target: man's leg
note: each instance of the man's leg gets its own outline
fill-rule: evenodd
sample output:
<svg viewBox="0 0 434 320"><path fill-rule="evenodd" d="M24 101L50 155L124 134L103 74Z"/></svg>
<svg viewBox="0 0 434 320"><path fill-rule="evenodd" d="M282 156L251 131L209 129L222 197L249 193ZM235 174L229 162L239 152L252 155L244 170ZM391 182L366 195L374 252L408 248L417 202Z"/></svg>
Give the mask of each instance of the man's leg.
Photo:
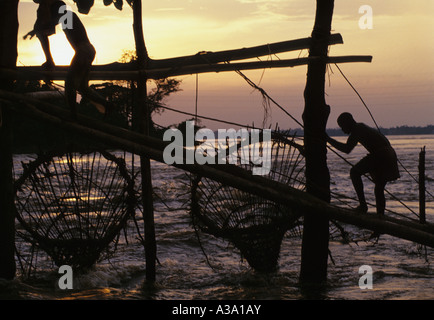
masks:
<svg viewBox="0 0 434 320"><path fill-rule="evenodd" d="M385 197L384 193L386 182L382 182L375 181L375 187L374 191L376 200L376 209L377 213L380 217L384 217L385 205ZM369 239L376 239L375 242L378 242L379 236L380 238L380 233L376 231L374 231L371 235Z"/></svg>
<svg viewBox="0 0 434 320"><path fill-rule="evenodd" d="M90 88L88 82L90 70L93 60L95 56L95 51L93 46L89 44L81 46L79 51L77 51L77 58L75 62L77 66L77 70L80 70L79 74L77 74L77 89L81 94L82 96L90 101L100 113L107 114L108 109L113 109L111 105L106 99Z"/></svg>
<svg viewBox="0 0 434 320"><path fill-rule="evenodd" d="M363 182L361 178L361 175L354 170L353 171L354 167L350 172L351 179L358 198L360 204L357 210L364 212L367 212L367 205L365 197L364 190Z"/></svg>
<svg viewBox="0 0 434 320"><path fill-rule="evenodd" d="M376 204L377 214L381 216L383 216L385 211L385 197L384 192L386 184L387 183L382 181L380 182L376 182L375 185L375 191Z"/></svg>
<svg viewBox="0 0 434 320"><path fill-rule="evenodd" d="M355 190L360 204L357 210L365 213L368 209L364 192L364 187L362 179L362 176L370 171L370 160L367 156L354 166L350 171L350 176Z"/></svg>
<svg viewBox="0 0 434 320"><path fill-rule="evenodd" d="M76 120L77 113L76 100L77 98L76 85L74 82L75 78L74 76L74 72L71 72L71 69L68 73L65 83L65 95L67 104L70 109L71 113L71 117Z"/></svg>
<svg viewBox="0 0 434 320"><path fill-rule="evenodd" d="M45 70L50 71L54 71L55 67L54 61L51 54L49 40L47 35L37 33L36 35L39 40L45 56L46 58L46 62L42 65Z"/></svg>
<svg viewBox="0 0 434 320"><path fill-rule="evenodd" d="M76 102L77 96L77 91L82 91L83 86L84 82L87 87L87 77L89 73L91 65L95 55L95 51L87 50L87 48L78 47L72 60L69 68L68 73L65 84L65 92L67 103L71 111L71 115L75 120L77 113L77 109Z"/></svg>
<svg viewBox="0 0 434 320"><path fill-rule="evenodd" d="M98 111L99 112L103 114L107 114L108 113L108 109L111 109L110 106L109 102L106 100L95 91L91 89L88 85L87 85L80 87L80 93L81 93L83 97L87 98L95 107Z"/></svg>

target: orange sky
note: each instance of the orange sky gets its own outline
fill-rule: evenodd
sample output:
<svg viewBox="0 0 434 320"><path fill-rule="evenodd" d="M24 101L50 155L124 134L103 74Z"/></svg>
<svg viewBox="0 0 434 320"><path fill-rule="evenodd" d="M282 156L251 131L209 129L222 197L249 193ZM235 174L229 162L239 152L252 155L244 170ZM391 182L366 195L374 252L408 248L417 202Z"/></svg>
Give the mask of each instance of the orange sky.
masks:
<svg viewBox="0 0 434 320"><path fill-rule="evenodd" d="M333 32L342 33L344 44L331 47L330 55L373 55L373 63L341 64L341 68L363 97L379 125L385 127L404 125L421 125L434 124L434 44L431 39L434 32L434 22L432 18L434 0L392 0L372 1L336 0L333 21ZM145 40L151 58L162 58L193 54L203 50L212 51L245 47L305 37L309 36L312 30L315 11L315 0L163 0L155 1L143 0L143 17ZM212 73L199 75L198 114L229 120L240 123L260 125L263 119L262 98L239 75L232 73ZM132 50L134 46L132 27L132 9L125 3L122 12L111 6L105 7L100 0L95 0L95 5L87 16L79 14L97 51L94 64L107 63L118 60L124 50ZM300 120L303 109L303 92L306 75L306 65L294 68L257 70L244 73L263 88L290 113ZM326 87L327 101L332 107L328 127L336 127L336 118L343 111L352 112L357 120L373 125L368 113L356 95L332 64ZM22 40L22 36L32 29L36 16L37 5L28 0L21 0L19 10L20 29L18 65L29 65L42 64L44 59L38 40ZM195 75L177 77L182 80L182 91L169 98L167 102L168 106L190 112L195 111ZM74 54L58 26L57 34L51 37L53 57L57 64L68 64ZM297 124L272 105L271 116L266 124L274 126L277 122L281 128L298 128ZM359 26L359 8L363 5L371 5L373 12L373 28L362 30ZM180 122L186 118L168 111L153 119L158 123L164 125ZM307 50L279 56L279 58L306 56ZM214 129L228 126L205 120L204 124ZM66 0L67 4L77 13L76 7L72 0Z"/></svg>

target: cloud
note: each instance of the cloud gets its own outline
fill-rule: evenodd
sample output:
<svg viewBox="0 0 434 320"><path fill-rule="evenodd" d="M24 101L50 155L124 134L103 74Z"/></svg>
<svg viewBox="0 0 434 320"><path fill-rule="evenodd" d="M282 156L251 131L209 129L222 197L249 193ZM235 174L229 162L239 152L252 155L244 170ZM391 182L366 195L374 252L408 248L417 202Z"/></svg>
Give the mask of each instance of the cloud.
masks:
<svg viewBox="0 0 434 320"><path fill-rule="evenodd" d="M170 11L184 11L185 9L186 8L177 7L175 8L161 8L155 9L156 12L160 12L165 11L165 12Z"/></svg>

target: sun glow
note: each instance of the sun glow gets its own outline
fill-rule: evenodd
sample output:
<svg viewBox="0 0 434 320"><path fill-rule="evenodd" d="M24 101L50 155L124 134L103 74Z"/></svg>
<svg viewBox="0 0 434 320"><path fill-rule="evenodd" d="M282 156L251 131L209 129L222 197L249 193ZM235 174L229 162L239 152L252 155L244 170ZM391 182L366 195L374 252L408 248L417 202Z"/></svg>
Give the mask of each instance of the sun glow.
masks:
<svg viewBox="0 0 434 320"><path fill-rule="evenodd" d="M434 46L431 41L425 41L430 31L434 31L434 24L430 13L434 7L433 0L418 0L414 2L386 0L373 4L373 29L359 29L359 2L336 0L332 29L334 33L341 33L344 39L344 45L331 46L330 55L373 55L373 61L369 64L346 64L341 67L379 116L378 122L383 126L422 124L431 123L434 116L432 85L434 77L430 71L434 65L432 57ZM220 0L183 1L161 0L157 1L143 1L143 28L147 49L151 58L158 59L194 54L200 51L215 51L233 49L307 37L311 34L315 12L315 2L298 0ZM262 114L260 98L257 108L252 108L252 103L257 104L257 97L239 76L222 73L218 74L210 73L199 76L199 102L201 114L217 116L231 112L233 120L241 123L258 121ZM134 50L133 21L131 8L126 4L121 12L112 6L104 6L103 1L98 0L88 15L79 15L96 50L94 65L118 61L125 50ZM301 114L303 105L302 96L305 80L306 66L292 68L254 71L247 73L273 96ZM340 112L351 110L360 115L360 121L370 121L369 115L360 106L360 102L340 75L331 67L327 87L327 101L333 106L330 118L331 126L335 126L335 119ZM38 39L22 40L22 36L34 27L37 5L29 0L21 0L19 15L20 20L18 65L41 65L45 59ZM74 53L59 26L50 38L53 59L57 65L69 65ZM182 77L182 91L170 97L170 103L174 106L190 110L194 106L196 77L186 75ZM415 106L421 116L409 118L404 106ZM292 122L284 123L278 112L274 112L272 121L282 126L292 126ZM170 119L170 113L166 112L160 119L168 124L186 119ZM76 13L78 9L72 0L64 0ZM307 56L305 52L294 52L293 58ZM278 57L263 58L283 59L284 55L279 53ZM413 59L418 52L426 53ZM402 106L402 111L397 112L397 105Z"/></svg>
<svg viewBox="0 0 434 320"><path fill-rule="evenodd" d="M51 53L53 58L56 65L69 65L74 54L74 51L65 38L62 32L58 34L54 35L49 38L50 42ZM38 39L35 36L32 40L21 40L23 43L21 48L22 53L19 58L19 63L26 65L40 65L46 61L44 53L41 47Z"/></svg>
<svg viewBox="0 0 434 320"><path fill-rule="evenodd" d="M50 37L50 45L53 58L56 65L69 65L71 61L74 54L74 51L70 45L67 41L63 33L58 31L55 35Z"/></svg>

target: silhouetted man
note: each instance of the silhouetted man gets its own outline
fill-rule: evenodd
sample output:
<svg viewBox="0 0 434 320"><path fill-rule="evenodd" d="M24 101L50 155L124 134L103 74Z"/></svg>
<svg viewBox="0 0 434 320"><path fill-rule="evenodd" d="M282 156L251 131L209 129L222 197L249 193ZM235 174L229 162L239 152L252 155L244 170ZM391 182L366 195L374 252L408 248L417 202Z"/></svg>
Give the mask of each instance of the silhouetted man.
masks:
<svg viewBox="0 0 434 320"><path fill-rule="evenodd" d="M66 5L63 1L55 0L32 0L36 3L39 3L37 14L37 19L34 26L34 29L25 35L24 40L30 35L30 40L35 34L40 42L46 58L46 62L42 65L46 70L51 71L55 69L55 65L51 54L48 36L55 34L55 28L62 18L62 28L75 53L70 65L65 83L65 91L67 103L71 110L72 117L76 118L76 105L77 91L90 100L101 113L105 113L106 109L109 105L107 101L99 95L88 86L88 77L91 65L95 57L96 52L88 37L84 26L77 15L74 12L66 10Z"/></svg>
<svg viewBox="0 0 434 320"><path fill-rule="evenodd" d="M337 120L338 124L344 133L349 134L347 142L343 143L339 142L332 138L328 137L328 142L337 149L348 154L353 150L359 142L370 153L354 166L350 171L350 175L360 203L357 209L362 212L367 212L367 204L365 199L362 175L369 173L375 185L376 210L379 215L384 215L385 207L385 201L384 190L387 183L400 178L397 162L397 157L395 152L387 138L378 131L362 123L356 122L350 113L342 113Z"/></svg>

